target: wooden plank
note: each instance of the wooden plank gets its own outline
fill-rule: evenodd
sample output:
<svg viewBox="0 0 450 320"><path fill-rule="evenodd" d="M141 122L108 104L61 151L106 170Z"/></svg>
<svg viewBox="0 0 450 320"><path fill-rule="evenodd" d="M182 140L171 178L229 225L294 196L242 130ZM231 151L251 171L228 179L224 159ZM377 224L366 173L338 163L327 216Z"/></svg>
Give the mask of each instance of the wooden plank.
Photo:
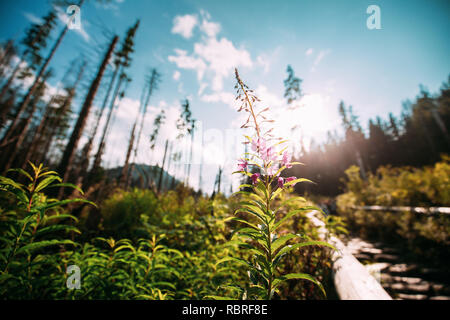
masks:
<svg viewBox="0 0 450 320"><path fill-rule="evenodd" d="M398 206L381 206L376 205L372 206L353 206L352 208L357 210L378 211L382 211L403 212L411 212L425 214L450 214L450 207L420 207Z"/></svg>
<svg viewBox="0 0 450 320"><path fill-rule="evenodd" d="M393 300L384 289L362 264L352 255L341 240L334 236L330 236L328 240L329 243L335 246L339 250L333 253L332 257L333 265L332 269L335 287L338 294L341 300ZM307 214L308 218L318 227L323 239L327 231L324 222L314 215L318 212L313 211Z"/></svg>

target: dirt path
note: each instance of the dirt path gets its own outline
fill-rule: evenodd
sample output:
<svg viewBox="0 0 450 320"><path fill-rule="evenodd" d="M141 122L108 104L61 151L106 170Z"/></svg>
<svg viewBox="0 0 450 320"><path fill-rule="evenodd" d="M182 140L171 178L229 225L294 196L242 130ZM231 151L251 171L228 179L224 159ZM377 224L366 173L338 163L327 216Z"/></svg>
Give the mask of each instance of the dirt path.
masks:
<svg viewBox="0 0 450 320"><path fill-rule="evenodd" d="M357 237L353 237L346 241L347 247L352 253L370 272L390 295L393 299L410 300L425 300L429 299L446 300L450 300L450 274L448 271L448 265L444 265L442 269L430 268L422 261L421 263L417 262L406 261L396 249L387 246L380 243L372 243Z"/></svg>

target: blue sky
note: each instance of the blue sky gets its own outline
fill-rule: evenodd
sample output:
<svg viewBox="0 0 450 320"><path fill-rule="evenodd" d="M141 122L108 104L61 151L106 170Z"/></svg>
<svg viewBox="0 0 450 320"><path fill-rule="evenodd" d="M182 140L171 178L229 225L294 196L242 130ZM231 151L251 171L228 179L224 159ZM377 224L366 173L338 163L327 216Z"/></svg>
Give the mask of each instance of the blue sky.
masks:
<svg viewBox="0 0 450 320"><path fill-rule="evenodd" d="M157 67L163 75L163 82L151 102L152 107L146 130L151 131L151 119L161 107L171 111L173 123L181 99L189 97L193 110L193 117L201 121L205 130L224 130L238 127L242 119L233 106L233 67L238 67L242 76L249 86L256 90L263 102L274 108L281 134L288 134L287 129L294 124L300 124L306 144L313 138L322 142L328 130L340 130L337 106L340 100L353 106L364 128L369 118L379 115L385 118L389 112L399 115L402 100L415 98L419 91L419 84L423 84L432 92L436 92L450 73L450 41L450 2L442 0L392 1L302 1L298 0L270 1L221 1L167 0L163 1L137 0L112 0L109 5L100 5L90 0L81 11L82 32L71 30L51 64L57 75L50 83L56 85L69 61L87 48L106 44L107 40L102 34L102 26L120 36L139 18L141 22L136 38L135 52L129 74L133 77L124 106L121 105L112 137L115 147L109 149L109 164L114 165L122 161L126 144L143 84L145 71L149 67ZM45 15L51 5L46 1L22 0L4 1L0 2L0 41L12 38L20 40L30 21ZM292 66L297 76L303 79L302 87L305 97L298 111L287 113L283 93L283 84L288 63ZM366 8L373 3L381 8L381 30L368 30ZM88 54L92 63L91 74L100 57ZM212 159L220 158L213 152L219 152L213 144L208 152ZM137 157L144 162L149 155L145 153ZM168 127L164 134L168 136L175 130Z"/></svg>

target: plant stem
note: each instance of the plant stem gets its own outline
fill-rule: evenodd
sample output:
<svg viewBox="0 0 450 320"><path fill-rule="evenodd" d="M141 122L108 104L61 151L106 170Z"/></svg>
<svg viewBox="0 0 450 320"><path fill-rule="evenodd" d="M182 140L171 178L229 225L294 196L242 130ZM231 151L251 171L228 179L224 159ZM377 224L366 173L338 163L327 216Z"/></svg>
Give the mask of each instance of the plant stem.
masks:
<svg viewBox="0 0 450 320"><path fill-rule="evenodd" d="M256 130L258 138L260 138L260 131L256 118L253 108L252 104L248 96L247 91L246 91L243 83L239 76L237 69L235 69L235 71L237 79L238 82L241 87L241 88L245 95L247 101L249 105L251 114L254 120Z"/></svg>

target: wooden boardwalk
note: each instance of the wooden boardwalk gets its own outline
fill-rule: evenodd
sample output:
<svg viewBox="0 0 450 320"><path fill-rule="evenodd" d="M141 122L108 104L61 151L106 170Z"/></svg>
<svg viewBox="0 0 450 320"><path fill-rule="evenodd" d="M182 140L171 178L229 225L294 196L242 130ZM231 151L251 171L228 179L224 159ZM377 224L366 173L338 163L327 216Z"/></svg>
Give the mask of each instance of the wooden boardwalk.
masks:
<svg viewBox="0 0 450 320"><path fill-rule="evenodd" d="M381 285L369 272L351 253L341 240L334 236L330 236L327 241L339 250L334 252L332 257L333 265L332 269L335 287L340 299L343 300L393 300ZM315 216L317 212L313 211L307 214L309 218L319 229L324 239L327 232L324 222Z"/></svg>

